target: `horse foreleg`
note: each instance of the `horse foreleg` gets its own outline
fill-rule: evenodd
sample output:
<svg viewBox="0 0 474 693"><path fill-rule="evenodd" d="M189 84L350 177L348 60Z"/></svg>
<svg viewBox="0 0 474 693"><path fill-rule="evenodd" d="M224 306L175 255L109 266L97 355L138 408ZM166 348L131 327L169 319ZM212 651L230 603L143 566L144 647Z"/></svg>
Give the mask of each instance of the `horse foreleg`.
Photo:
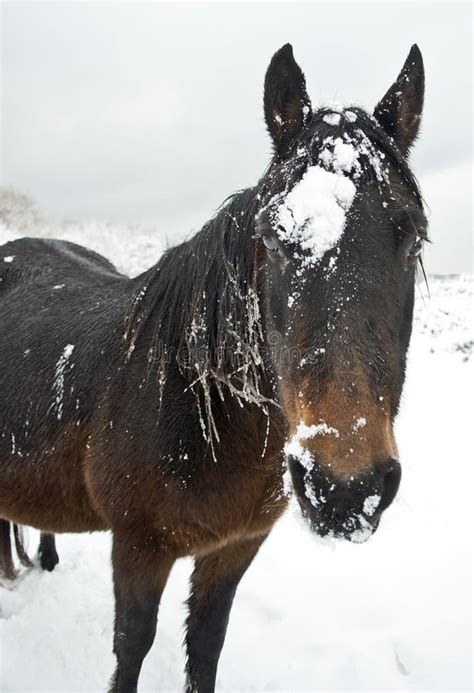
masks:
<svg viewBox="0 0 474 693"><path fill-rule="evenodd" d="M117 658L117 666L110 685L110 691L116 693L134 693L137 689L138 680L143 660L152 645L155 635L159 602L174 560L163 548L159 538L142 534L138 537L114 531L112 555L115 601L115 618L114 651Z"/></svg>
<svg viewBox="0 0 474 693"><path fill-rule="evenodd" d="M195 566L191 581L191 594L188 602L189 614L187 621L186 646L187 654L186 677L186 693L214 693L218 661L225 637L229 615L236 589L243 575L253 559L265 537L238 542L195 560Z"/></svg>
<svg viewBox="0 0 474 693"><path fill-rule="evenodd" d="M43 570L52 571L59 561L55 543L55 538L54 534L42 532L40 538L40 542L38 552L41 567Z"/></svg>

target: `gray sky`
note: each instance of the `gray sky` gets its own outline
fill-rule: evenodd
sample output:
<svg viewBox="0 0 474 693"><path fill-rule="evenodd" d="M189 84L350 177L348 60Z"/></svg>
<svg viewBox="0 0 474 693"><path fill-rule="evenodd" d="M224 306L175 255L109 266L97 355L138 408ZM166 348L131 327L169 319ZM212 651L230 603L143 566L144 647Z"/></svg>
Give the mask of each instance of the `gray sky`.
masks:
<svg viewBox="0 0 474 693"><path fill-rule="evenodd" d="M30 194L52 219L96 219L117 222L143 222L154 226L153 232L174 241L201 225L230 192L257 182L269 159L270 145L262 115L262 83L271 55L285 42L293 43L295 57L305 73L313 105L334 99L372 109L394 80L413 42L417 42L424 56L427 84L423 129L411 160L430 210L432 246L426 255L429 272L472 272L472 6L468 3L360 3L231 3L3 2L1 54L2 74L2 185L12 185Z"/></svg>

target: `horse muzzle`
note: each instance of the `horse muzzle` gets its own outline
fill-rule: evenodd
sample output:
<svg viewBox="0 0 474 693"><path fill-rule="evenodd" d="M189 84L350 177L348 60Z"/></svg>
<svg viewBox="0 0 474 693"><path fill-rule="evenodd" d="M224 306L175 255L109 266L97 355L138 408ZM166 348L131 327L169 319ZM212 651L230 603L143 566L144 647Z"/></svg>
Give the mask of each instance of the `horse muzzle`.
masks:
<svg viewBox="0 0 474 693"><path fill-rule="evenodd" d="M287 460L295 492L303 515L308 521L313 531L320 536L325 537L343 538L355 543L361 543L369 539L378 527L382 513L387 509L394 499L399 487L401 476L401 466L397 460L391 459L374 467L373 471L362 476L350 476L344 479L337 478L327 468L315 461L310 469L302 465L298 459L290 456Z"/></svg>

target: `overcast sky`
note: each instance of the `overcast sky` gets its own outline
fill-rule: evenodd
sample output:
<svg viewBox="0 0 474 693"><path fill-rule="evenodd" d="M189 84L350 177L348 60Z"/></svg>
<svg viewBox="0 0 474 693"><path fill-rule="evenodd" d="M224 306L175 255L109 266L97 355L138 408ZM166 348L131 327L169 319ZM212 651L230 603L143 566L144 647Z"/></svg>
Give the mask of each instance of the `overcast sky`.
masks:
<svg viewBox="0 0 474 693"><path fill-rule="evenodd" d="M285 42L292 42L295 56L306 75L313 106L331 100L356 103L371 110L394 80L413 42L417 42L424 55L427 85L423 129L411 160L430 210L432 246L428 252L427 263L429 272L472 271L472 8L470 3L341 3L222 3L2 2L2 185L12 185L30 194L52 219L95 219L117 222L146 222L159 235L175 241L201 225L229 193L257 182L269 159L270 145L262 115L262 87L265 71L272 54Z"/></svg>

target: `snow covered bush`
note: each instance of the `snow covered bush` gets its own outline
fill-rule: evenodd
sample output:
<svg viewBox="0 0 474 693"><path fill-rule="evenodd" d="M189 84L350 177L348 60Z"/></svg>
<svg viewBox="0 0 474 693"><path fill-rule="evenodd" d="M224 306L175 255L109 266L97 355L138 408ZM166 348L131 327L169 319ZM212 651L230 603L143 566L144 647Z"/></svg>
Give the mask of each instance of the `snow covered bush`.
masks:
<svg viewBox="0 0 474 693"><path fill-rule="evenodd" d="M0 222L9 228L21 231L26 231L38 226L44 221L35 203L25 194L11 187L0 187Z"/></svg>

